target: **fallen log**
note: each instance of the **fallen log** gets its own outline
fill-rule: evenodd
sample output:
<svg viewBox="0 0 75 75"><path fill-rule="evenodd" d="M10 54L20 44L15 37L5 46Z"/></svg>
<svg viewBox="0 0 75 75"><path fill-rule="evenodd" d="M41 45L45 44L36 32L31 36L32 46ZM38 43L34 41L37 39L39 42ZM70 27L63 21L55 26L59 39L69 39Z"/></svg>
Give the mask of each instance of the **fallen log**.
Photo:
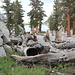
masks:
<svg viewBox="0 0 75 75"><path fill-rule="evenodd" d="M54 47L58 49L68 49L75 48L75 42L68 42L64 43L58 44L51 45Z"/></svg>
<svg viewBox="0 0 75 75"><path fill-rule="evenodd" d="M49 52L50 51L50 47L48 46L44 46L39 43L35 42L37 43L33 43L28 45L30 47L25 47L23 51L24 55L27 56L33 56L39 54L44 54Z"/></svg>
<svg viewBox="0 0 75 75"><path fill-rule="evenodd" d="M35 62L46 61L48 59L46 58L52 57L50 58L54 57L54 55L48 54L38 54L40 55L30 56L24 56L12 55L10 56L13 58L17 61L21 61L30 62Z"/></svg>
<svg viewBox="0 0 75 75"><path fill-rule="evenodd" d="M47 62L62 62L71 61L75 61L75 51L70 51L72 52L65 52L67 53L64 52L56 53L42 54L37 55L33 56L25 56L11 55L12 59L13 58L17 61L22 61L27 62L31 63L30 62L36 63L35 62L39 63L37 62L44 62L42 63Z"/></svg>

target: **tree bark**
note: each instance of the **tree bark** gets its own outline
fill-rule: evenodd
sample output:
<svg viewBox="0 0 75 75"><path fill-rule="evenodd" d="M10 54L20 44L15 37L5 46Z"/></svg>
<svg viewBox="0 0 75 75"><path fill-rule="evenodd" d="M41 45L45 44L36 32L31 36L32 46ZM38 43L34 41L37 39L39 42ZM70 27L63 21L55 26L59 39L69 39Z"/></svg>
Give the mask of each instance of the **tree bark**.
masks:
<svg viewBox="0 0 75 75"><path fill-rule="evenodd" d="M75 20L73 20L73 36L75 33Z"/></svg>
<svg viewBox="0 0 75 75"><path fill-rule="evenodd" d="M38 26L36 26L36 34L40 33L39 32Z"/></svg>
<svg viewBox="0 0 75 75"><path fill-rule="evenodd" d="M70 7L68 6L67 5L66 9L67 21L67 37L70 37L71 36L70 31L70 13L69 15Z"/></svg>

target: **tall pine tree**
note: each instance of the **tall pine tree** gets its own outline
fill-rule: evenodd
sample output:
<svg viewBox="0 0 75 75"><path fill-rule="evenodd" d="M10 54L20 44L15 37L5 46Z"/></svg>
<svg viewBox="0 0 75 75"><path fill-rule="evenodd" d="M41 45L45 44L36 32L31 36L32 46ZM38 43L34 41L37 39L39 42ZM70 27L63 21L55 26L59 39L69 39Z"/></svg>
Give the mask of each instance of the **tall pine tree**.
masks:
<svg viewBox="0 0 75 75"><path fill-rule="evenodd" d="M71 18L70 17L71 15L70 15L71 5L73 5L72 3L73 3L72 0L56 0L54 1L54 11L52 15L55 16L52 18L55 24L54 24L54 26L50 25L51 26L53 27L56 26L56 29L54 28L55 30L58 30L58 26L62 25L66 31L67 30L67 35L69 37L72 35L70 34L70 29L71 29ZM74 14L74 11L73 11ZM52 17L52 16L49 16ZM73 26L74 26L74 23ZM54 20L54 19L56 19ZM71 12L72 13L72 12ZM73 14L72 15L73 15ZM73 27L74 28L74 27Z"/></svg>
<svg viewBox="0 0 75 75"><path fill-rule="evenodd" d="M56 32L56 36L55 40L58 41L60 39L58 34L59 28L60 26L61 28L61 26L63 22L62 23L63 17L62 18L63 13L62 12L63 8L61 8L61 1L59 0L54 0L54 5L53 12L50 17L49 17L47 22L48 22L50 30L55 30ZM58 38L59 38L59 39L58 40Z"/></svg>
<svg viewBox="0 0 75 75"><path fill-rule="evenodd" d="M60 4L60 0L55 0L54 3L53 13L51 15L48 19L48 22L51 24L49 24L51 29L57 31L59 26L63 25L62 24L62 10Z"/></svg>
<svg viewBox="0 0 75 75"><path fill-rule="evenodd" d="M13 10L12 14L13 12L13 17L12 17L15 30L15 34L18 35L20 31L18 25L22 26L24 29L23 21L22 17L24 17L23 14L24 10L22 8L21 2L20 2L17 0L16 1L12 3L12 12Z"/></svg>
<svg viewBox="0 0 75 75"><path fill-rule="evenodd" d="M41 28L43 17L47 15L45 15L43 9L42 5L43 7L43 2L42 2L39 0L30 0L30 6L32 6L32 10L28 13L28 16L30 16L30 21L31 29L33 27L37 27L37 29L39 25L39 29L41 32Z"/></svg>
<svg viewBox="0 0 75 75"><path fill-rule="evenodd" d="M5 14L6 15L6 19L7 27L9 30L10 31L11 30L10 26L12 21L11 16L12 16L11 9L11 5L10 0L5 0L3 1L4 5L2 7L5 11L4 15Z"/></svg>

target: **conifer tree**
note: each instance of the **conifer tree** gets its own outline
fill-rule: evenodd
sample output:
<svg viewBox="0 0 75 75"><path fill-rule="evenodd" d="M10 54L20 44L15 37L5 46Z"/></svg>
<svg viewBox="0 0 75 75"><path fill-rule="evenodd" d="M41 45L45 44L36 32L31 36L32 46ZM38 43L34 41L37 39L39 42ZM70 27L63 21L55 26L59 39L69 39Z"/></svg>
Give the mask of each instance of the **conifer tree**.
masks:
<svg viewBox="0 0 75 75"><path fill-rule="evenodd" d="M60 4L60 0L55 0L54 3L53 13L51 15L48 19L48 21L50 24L49 23L51 30L53 30L57 31L59 26L63 25L62 24L62 10Z"/></svg>
<svg viewBox="0 0 75 75"><path fill-rule="evenodd" d="M44 3L39 0L30 0L30 6L32 6L32 10L28 13L28 16L30 16L30 22L31 28L34 27L40 26L39 27L40 32L41 30L41 28L43 17L47 15L44 14L43 8L42 10L43 6L42 8L43 4Z"/></svg>
<svg viewBox="0 0 75 75"><path fill-rule="evenodd" d="M11 5L10 0L5 0L3 1L4 5L2 7L5 11L4 15L5 14L6 15L6 19L7 27L9 30L9 32L11 28L10 27L12 21L11 16L12 16L11 9Z"/></svg>
<svg viewBox="0 0 75 75"><path fill-rule="evenodd" d="M22 8L21 2L20 2L17 0L16 1L12 3L12 8L13 6L12 10L13 8L13 19L15 27L15 34L18 35L20 31L18 25L21 25L24 29L23 21L22 17L24 17L23 14L24 10Z"/></svg>
<svg viewBox="0 0 75 75"><path fill-rule="evenodd" d="M23 12L24 12L22 8L21 2L20 2L18 0L14 1L12 4L11 2L11 7L12 19L12 25L11 23L12 27L11 25L11 30L15 30L15 35L17 36L18 35L20 31L18 25L22 26L24 29L23 21L22 16L23 18Z"/></svg>
<svg viewBox="0 0 75 75"><path fill-rule="evenodd" d="M54 5L53 12L49 18L48 17L48 22L50 30L55 30L56 32L56 36L55 40L57 40L59 38L57 34L59 29L59 26L60 28L63 22L62 21L63 17L61 16L63 15L61 5L61 1L59 0L54 0Z"/></svg>
<svg viewBox="0 0 75 75"><path fill-rule="evenodd" d="M52 15L54 15L54 18L56 18L56 20L53 20L55 24L56 28L57 29L53 28L56 30L58 30L58 26L62 25L63 26L66 31L67 29L67 36L70 37L71 36L70 31L71 27L70 29L71 25L71 23L70 12L71 8L72 0L55 0L54 3L54 11ZM53 27L55 26L50 25ZM57 22L57 26L56 24Z"/></svg>

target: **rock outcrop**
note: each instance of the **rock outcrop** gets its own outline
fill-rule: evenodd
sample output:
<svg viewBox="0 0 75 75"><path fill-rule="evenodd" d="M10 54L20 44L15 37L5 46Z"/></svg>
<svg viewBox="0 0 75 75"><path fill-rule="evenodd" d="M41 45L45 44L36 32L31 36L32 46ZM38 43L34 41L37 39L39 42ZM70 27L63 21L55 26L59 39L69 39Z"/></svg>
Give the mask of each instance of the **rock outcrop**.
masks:
<svg viewBox="0 0 75 75"><path fill-rule="evenodd" d="M6 51L12 51L12 48L10 46L6 45L9 41L10 43L9 31L6 26L5 23L4 23L0 21L0 57L6 56Z"/></svg>

